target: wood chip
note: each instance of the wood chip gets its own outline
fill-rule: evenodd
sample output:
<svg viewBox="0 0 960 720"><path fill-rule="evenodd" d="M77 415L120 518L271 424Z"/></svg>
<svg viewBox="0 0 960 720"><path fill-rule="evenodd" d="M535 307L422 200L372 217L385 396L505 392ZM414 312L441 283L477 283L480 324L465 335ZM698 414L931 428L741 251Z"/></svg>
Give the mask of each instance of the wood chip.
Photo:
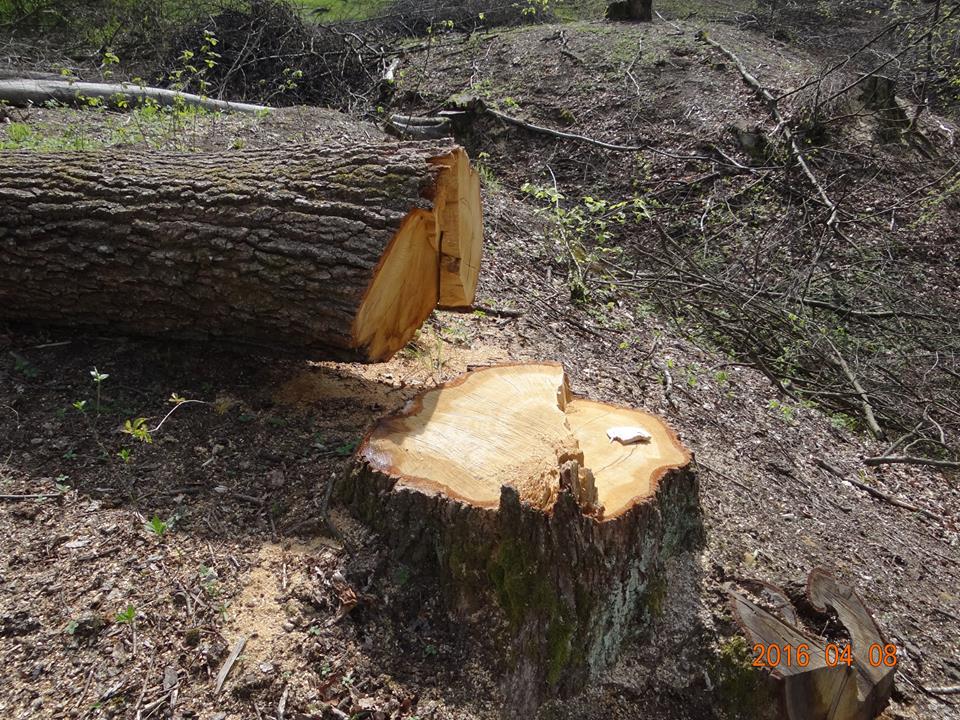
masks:
<svg viewBox="0 0 960 720"><path fill-rule="evenodd" d="M632 426L617 426L607 429L607 436L611 442L618 441L623 445L627 445L639 443L647 443L652 439L652 435L643 428Z"/></svg>
<svg viewBox="0 0 960 720"><path fill-rule="evenodd" d="M218 674L215 691L215 695L219 694L228 675L236 660L242 651L245 644L250 636L243 636L237 641L223 666Z"/></svg>
<svg viewBox="0 0 960 720"><path fill-rule="evenodd" d="M340 572L333 573L330 581L337 593L341 605L335 617L328 621L327 625L331 626L339 622L351 612L358 603L358 599L356 593Z"/></svg>

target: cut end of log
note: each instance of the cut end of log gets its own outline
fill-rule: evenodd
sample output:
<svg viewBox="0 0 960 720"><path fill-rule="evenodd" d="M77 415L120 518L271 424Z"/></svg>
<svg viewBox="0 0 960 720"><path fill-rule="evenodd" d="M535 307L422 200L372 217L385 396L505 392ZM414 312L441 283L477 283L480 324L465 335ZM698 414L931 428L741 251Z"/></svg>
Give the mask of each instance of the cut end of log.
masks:
<svg viewBox="0 0 960 720"><path fill-rule="evenodd" d="M409 213L381 259L353 324L354 346L363 349L369 361L385 360L408 343L435 307L468 307L473 304L479 272L483 239L479 176L470 166L466 152L460 147L430 161L438 170L434 185L424 193L432 203L431 209L416 208Z"/></svg>
<svg viewBox="0 0 960 720"><path fill-rule="evenodd" d="M442 494L479 507L498 508L503 485L514 487L523 502L550 511L563 482L577 483L574 494L582 504L594 504L592 514L607 521L655 494L659 480L668 470L689 465L690 455L665 423L644 412L572 396L562 366L550 364L494 366L477 370L413 400L402 413L382 420L361 446L360 454L372 468L397 478L397 487ZM634 427L636 441L610 440L608 430ZM572 467L576 476L572 481L568 478Z"/></svg>

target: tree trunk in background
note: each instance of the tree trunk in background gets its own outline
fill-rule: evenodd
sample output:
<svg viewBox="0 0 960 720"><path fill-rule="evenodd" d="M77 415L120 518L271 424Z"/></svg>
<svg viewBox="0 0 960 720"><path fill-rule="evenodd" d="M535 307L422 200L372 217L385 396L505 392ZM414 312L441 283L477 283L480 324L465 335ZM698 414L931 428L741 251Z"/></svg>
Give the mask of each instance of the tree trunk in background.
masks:
<svg viewBox="0 0 960 720"><path fill-rule="evenodd" d="M631 19L646 22L652 21L652 0L630 0L630 11Z"/></svg>
<svg viewBox="0 0 960 720"><path fill-rule="evenodd" d="M610 20L619 20L642 21L647 22L652 21L652 0L623 0L608 5L606 12L606 18Z"/></svg>
<svg viewBox="0 0 960 720"><path fill-rule="evenodd" d="M154 336L222 340L271 348L293 349L321 356L378 361L402 348L441 299L447 305L470 305L475 290L482 236L478 178L460 147L433 142L323 147L290 145L268 150L183 154L114 148L90 152L44 154L22 151L0 153L0 318Z"/></svg>

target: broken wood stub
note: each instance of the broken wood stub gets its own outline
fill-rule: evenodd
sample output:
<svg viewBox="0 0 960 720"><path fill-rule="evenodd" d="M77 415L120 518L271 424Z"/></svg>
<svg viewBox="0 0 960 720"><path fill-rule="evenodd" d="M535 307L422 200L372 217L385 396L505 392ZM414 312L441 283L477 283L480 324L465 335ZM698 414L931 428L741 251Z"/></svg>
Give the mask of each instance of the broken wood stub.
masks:
<svg viewBox="0 0 960 720"><path fill-rule="evenodd" d="M664 423L648 414L572 396L562 368L553 364L486 367L418 397L402 412L382 420L359 447L352 470L338 485L337 498L381 535L393 558L434 581L448 608L459 617L484 617L475 630L498 637L496 645L503 648L504 715L529 718L544 699L577 692L615 659L624 640L648 628L660 614L666 586L664 563L668 558L701 545L703 535L696 477L690 466L691 457ZM609 426L639 425L651 435L649 441L624 446L606 438Z"/></svg>

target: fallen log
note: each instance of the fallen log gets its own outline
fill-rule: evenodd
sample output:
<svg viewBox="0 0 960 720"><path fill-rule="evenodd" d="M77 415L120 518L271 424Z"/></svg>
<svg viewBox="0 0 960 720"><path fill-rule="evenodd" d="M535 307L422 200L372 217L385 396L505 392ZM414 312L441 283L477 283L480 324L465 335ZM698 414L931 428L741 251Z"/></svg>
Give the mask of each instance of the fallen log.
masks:
<svg viewBox="0 0 960 720"><path fill-rule="evenodd" d="M150 100L163 107L190 106L217 112L238 112L252 114L269 112L270 107L245 103L230 102L169 89L150 87L132 83L94 83L59 79L55 80L22 77L13 79L0 79L0 102L19 107L27 107L52 101L66 105L87 106L92 99L112 107L135 106L138 101Z"/></svg>
<svg viewBox="0 0 960 720"><path fill-rule="evenodd" d="M0 204L5 210L0 232L0 318L153 336L220 340L364 361L383 361L407 343L438 302L452 306L469 306L475 291L482 239L479 181L463 150L449 143L394 143L390 144L322 147L289 145L273 149L184 154L108 149L79 153L0 152Z"/></svg>
<svg viewBox="0 0 960 720"><path fill-rule="evenodd" d="M658 617L666 585L665 560L699 545L702 536L697 483L689 453L662 421L646 413L573 396L561 366L535 364L481 368L413 400L401 413L383 419L359 446L351 472L339 482L334 497L380 534L395 560L430 577L450 609L464 617L484 617L475 627L505 650L503 683L506 717L531 717L546 697L576 693L614 661L623 642Z"/></svg>

